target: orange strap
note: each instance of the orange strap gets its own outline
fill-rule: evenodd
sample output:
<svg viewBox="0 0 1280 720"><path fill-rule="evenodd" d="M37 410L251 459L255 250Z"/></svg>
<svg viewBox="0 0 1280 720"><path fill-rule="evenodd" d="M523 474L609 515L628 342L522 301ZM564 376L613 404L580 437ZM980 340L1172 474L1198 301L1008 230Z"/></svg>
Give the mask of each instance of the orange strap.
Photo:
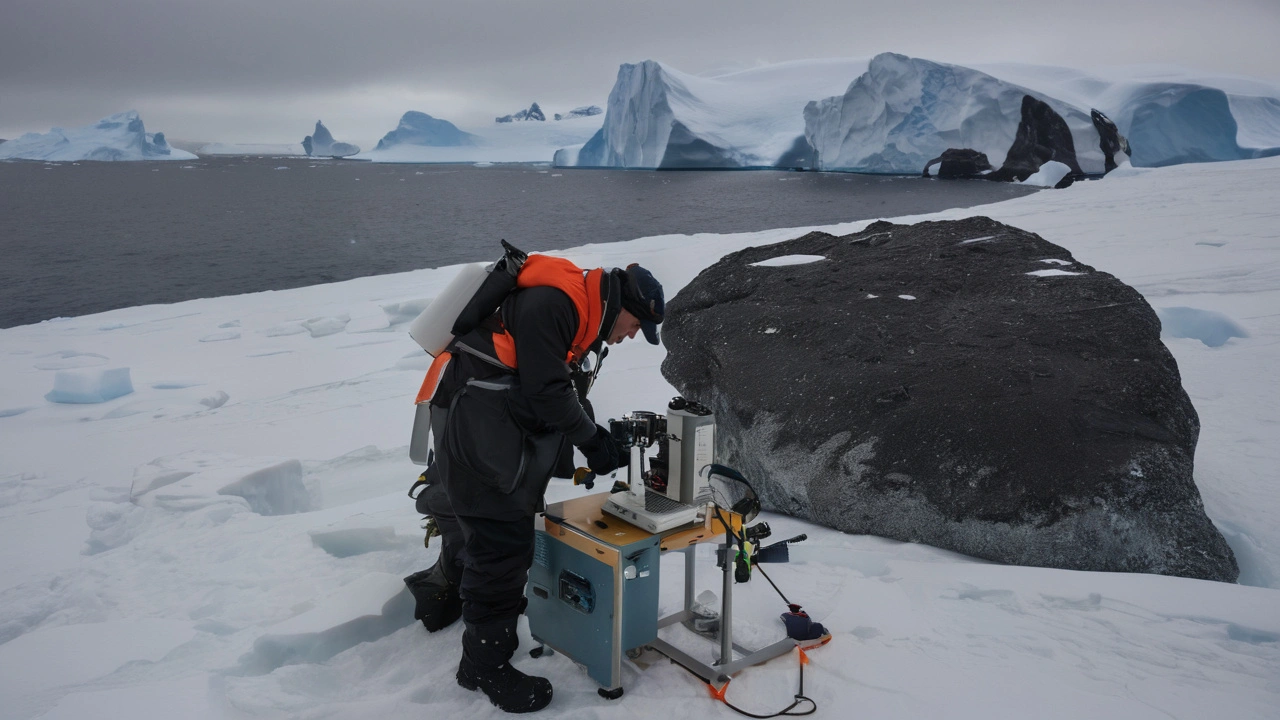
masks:
<svg viewBox="0 0 1280 720"><path fill-rule="evenodd" d="M448 365L452 358L451 352L445 351L435 357L429 369L415 400L415 405L430 401L434 395L441 381L444 370Z"/></svg>

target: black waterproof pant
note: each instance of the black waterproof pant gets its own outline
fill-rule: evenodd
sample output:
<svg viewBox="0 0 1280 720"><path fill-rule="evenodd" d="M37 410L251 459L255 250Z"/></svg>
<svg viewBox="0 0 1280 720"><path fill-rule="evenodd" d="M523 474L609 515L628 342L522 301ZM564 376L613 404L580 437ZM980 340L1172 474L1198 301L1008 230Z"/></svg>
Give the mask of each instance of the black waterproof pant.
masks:
<svg viewBox="0 0 1280 720"><path fill-rule="evenodd" d="M525 606L524 591L533 557L535 505L523 510L523 518L516 520L496 520L481 516L484 510L456 503L450 498L443 478L437 477L423 492L423 505L435 519L441 533L442 548L439 562L449 581L459 584L463 619L468 625L477 626L495 624L512 625ZM433 406L431 420L437 462L441 456L440 440L447 410Z"/></svg>

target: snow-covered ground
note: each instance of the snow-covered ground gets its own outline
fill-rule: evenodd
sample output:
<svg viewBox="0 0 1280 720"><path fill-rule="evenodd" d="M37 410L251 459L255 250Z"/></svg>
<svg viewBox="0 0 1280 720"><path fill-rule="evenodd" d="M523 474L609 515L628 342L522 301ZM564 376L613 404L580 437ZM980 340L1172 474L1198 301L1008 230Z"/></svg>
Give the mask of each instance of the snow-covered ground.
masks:
<svg viewBox="0 0 1280 720"><path fill-rule="evenodd" d="M405 490L419 470L407 460L408 433L426 358L405 332L406 323L453 275L444 267L306 288L141 307L0 330L0 711L3 718L466 717L498 715L485 699L454 684L461 628L430 635L410 620L399 578L432 562ZM804 687L824 718L1275 718L1280 704L1280 440L1280 203L1280 158L1260 160L1119 171L1106 179L931 218L985 215L1031 230L1136 287L1166 318L1166 337L1203 424L1195 472L1208 512L1239 555L1242 586L1148 575L1089 573L997 565L922 546L844 534L768 513L776 538L809 533L788 564L767 567L773 579L835 634L831 644L811 652ZM691 675L667 663L624 670L625 696L610 703L584 673L561 654L532 660L524 624L517 666L553 679L555 717L732 717ZM640 261L664 281L670 295L725 252L798 236L801 228L728 235L662 236L564 251L583 266ZM614 349L592 395L600 415L661 408L674 391L658 373L663 350L630 341ZM795 655L741 672L729 687L728 700L758 713L791 703L798 673ZM757 646L780 636L783 605L758 577L735 593L737 639ZM97 404L58 404L44 398L57 387L106 397L125 390L121 367L133 392ZM667 609L679 603L680 558L664 560L662 602ZM701 588L719 590L710 556L700 557ZM583 490L555 480L550 499L572 498ZM821 228L847 234L867 222ZM685 643L709 661L711 646Z"/></svg>

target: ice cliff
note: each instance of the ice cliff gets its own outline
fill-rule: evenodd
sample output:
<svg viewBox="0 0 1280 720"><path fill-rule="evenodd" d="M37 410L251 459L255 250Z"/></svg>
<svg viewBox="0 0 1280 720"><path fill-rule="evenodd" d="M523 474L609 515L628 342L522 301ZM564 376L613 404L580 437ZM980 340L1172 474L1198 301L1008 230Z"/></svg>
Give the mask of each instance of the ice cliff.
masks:
<svg viewBox="0 0 1280 720"><path fill-rule="evenodd" d="M556 154L557 166L652 168L811 167L811 154L804 140L803 108L810 99L838 92L866 68L866 61L841 59L798 61L709 77L693 76L652 60L621 66L608 101L603 128L581 148L568 148Z"/></svg>
<svg viewBox="0 0 1280 720"><path fill-rule="evenodd" d="M307 155L318 157L345 157L357 154L361 151L358 146L348 143L336 141L329 130L325 127L321 121L317 120L313 134L304 138L302 144Z"/></svg>
<svg viewBox="0 0 1280 720"><path fill-rule="evenodd" d="M871 60L866 72L853 81L843 94L811 102L804 108L805 136L818 155L818 169L890 173L915 173L949 148L969 148L986 154L993 166L1000 166L1014 141L1021 116L1023 99L1028 93L1049 105L1066 123L1073 138L1079 164L1085 173L1103 173L1103 158L1096 130L1088 111L969 68L883 52Z"/></svg>
<svg viewBox="0 0 1280 720"><path fill-rule="evenodd" d="M1106 114L1129 141L1135 166L1252 158L1280 153L1280 89L1241 78L1196 78L1181 70L1142 74L1120 69L1123 79L1105 80L1070 69L1010 64L972 68L886 53L867 60L798 61L709 77L690 75L653 60L621 66L608 103L602 129L584 145L560 149L554 159L561 166L651 168L708 168L775 167L915 174L948 149L970 149L985 154L993 167L1001 167L1017 135L1024 99L1029 96L1063 119L1081 172L1098 175L1106 169L1101 137L1090 116L1093 109Z"/></svg>
<svg viewBox="0 0 1280 720"><path fill-rule="evenodd" d="M147 133L142 120L136 111L127 111L104 118L93 125L72 129L53 128L47 133L29 133L0 144L0 160L19 159L54 161L87 161L191 160L197 157L193 154L172 148L167 143L162 133Z"/></svg>
<svg viewBox="0 0 1280 720"><path fill-rule="evenodd" d="M1280 88L1244 78L1201 76L1176 68L1147 66L1118 71L1123 77L1111 80L1070 68L1009 63L980 66L985 71L1078 106L1096 108L1111 118L1132 146L1132 165L1151 167L1184 163L1246 159L1280 154Z"/></svg>
<svg viewBox="0 0 1280 720"><path fill-rule="evenodd" d="M446 147L469 146L476 144L476 136L458 129L453 123L446 120L435 118L425 113L416 111L408 111L402 116L396 129L386 134L379 142L375 150L385 150L401 144L435 147Z"/></svg>

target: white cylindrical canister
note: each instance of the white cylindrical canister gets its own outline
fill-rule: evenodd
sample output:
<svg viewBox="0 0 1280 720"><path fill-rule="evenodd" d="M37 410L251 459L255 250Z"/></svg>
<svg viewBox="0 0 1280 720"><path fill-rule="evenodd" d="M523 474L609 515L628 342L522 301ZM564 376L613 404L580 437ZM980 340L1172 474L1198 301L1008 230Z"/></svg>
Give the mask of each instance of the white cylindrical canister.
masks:
<svg viewBox="0 0 1280 720"><path fill-rule="evenodd" d="M434 357L444 350L453 339L452 328L460 313L474 295L488 275L493 263L471 263L462 266L459 272L409 326L409 334L424 350Z"/></svg>

